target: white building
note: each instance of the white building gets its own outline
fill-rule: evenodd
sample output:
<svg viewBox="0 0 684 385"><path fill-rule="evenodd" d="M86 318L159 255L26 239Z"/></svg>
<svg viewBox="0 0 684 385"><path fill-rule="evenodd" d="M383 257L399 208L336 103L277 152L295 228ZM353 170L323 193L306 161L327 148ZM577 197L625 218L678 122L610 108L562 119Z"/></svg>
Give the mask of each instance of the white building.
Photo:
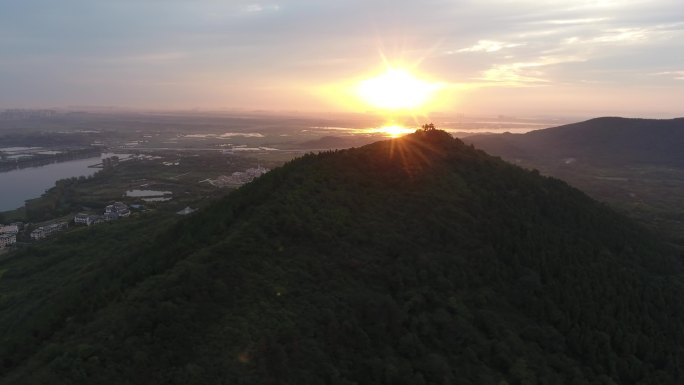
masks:
<svg viewBox="0 0 684 385"><path fill-rule="evenodd" d="M90 215L88 219L88 226L97 224L102 223L105 221L103 217L104 216L94 215Z"/></svg>
<svg viewBox="0 0 684 385"><path fill-rule="evenodd" d="M177 212L176 214L181 215L188 215L196 211L197 211L197 209L193 209L188 206L185 206L187 207Z"/></svg>
<svg viewBox="0 0 684 385"><path fill-rule="evenodd" d="M81 224L90 225L89 220L90 215L83 213L78 213L74 218L74 223L77 224Z"/></svg>
<svg viewBox="0 0 684 385"><path fill-rule="evenodd" d="M50 225L42 226L37 228L31 232L30 237L34 240L39 240L47 237L57 232L65 230L68 226L68 222L58 222Z"/></svg>
<svg viewBox="0 0 684 385"><path fill-rule="evenodd" d="M234 172L229 176L220 176L215 180L209 180L209 183L217 187L239 186L248 183L261 176L270 170L259 165L257 168L250 168L242 172Z"/></svg>
<svg viewBox="0 0 684 385"><path fill-rule="evenodd" d="M101 223L105 220L100 216L82 213L78 213L74 218L74 222L77 224L83 224L89 226L93 225L94 224Z"/></svg>
<svg viewBox="0 0 684 385"><path fill-rule="evenodd" d="M108 220L118 219L120 217L128 217L131 213L127 205L121 202L114 202L113 204L106 206L105 211L105 219ZM116 216L112 215L106 215L109 214L116 214Z"/></svg>
<svg viewBox="0 0 684 385"><path fill-rule="evenodd" d="M16 243L16 234L8 233L3 233L5 234L0 234L0 249L1 249Z"/></svg>
<svg viewBox="0 0 684 385"><path fill-rule="evenodd" d="M0 234L14 234L16 235L19 231L19 226L15 224L10 224L12 225L0 225Z"/></svg>

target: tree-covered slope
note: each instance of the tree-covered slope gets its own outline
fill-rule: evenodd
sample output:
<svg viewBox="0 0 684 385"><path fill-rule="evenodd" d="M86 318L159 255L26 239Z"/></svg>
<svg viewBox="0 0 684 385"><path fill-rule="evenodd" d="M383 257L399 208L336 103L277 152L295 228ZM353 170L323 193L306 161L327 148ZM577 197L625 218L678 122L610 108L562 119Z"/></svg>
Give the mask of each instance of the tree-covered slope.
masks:
<svg viewBox="0 0 684 385"><path fill-rule="evenodd" d="M250 183L214 205L174 225L156 230L153 223L142 224L129 244L119 228L105 229L120 242L107 242L106 234L73 233L80 241L66 253L58 251L70 244L65 240L27 250L0 264L3 271L0 326L1 338L2 384L147 384L152 383L201 384L681 384L684 361L684 312L681 261L639 228L563 182L521 169L467 146L443 132L431 130L354 149L303 156ZM84 253L97 244L112 245L107 253L89 260ZM16 297L23 286L50 294L56 302L44 301L39 294ZM45 280L46 263L59 267L60 278Z"/></svg>
<svg viewBox="0 0 684 385"><path fill-rule="evenodd" d="M604 202L662 234L675 244L684 245L684 146L684 118L662 120L648 119L634 119L605 117L593 119L583 122L520 134L480 135L468 137L463 140L489 153L527 168L539 169L542 174L553 176L568 182L596 199Z"/></svg>

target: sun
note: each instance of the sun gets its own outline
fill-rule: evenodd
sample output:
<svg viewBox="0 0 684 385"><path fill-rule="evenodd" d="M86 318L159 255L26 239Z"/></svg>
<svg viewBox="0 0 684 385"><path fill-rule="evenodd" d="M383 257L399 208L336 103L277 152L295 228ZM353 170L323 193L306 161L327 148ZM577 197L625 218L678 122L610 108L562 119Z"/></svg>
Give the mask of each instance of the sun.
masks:
<svg viewBox="0 0 684 385"><path fill-rule="evenodd" d="M374 77L362 81L358 84L357 91L358 96L366 103L371 106L378 109L394 111L399 110L417 110L429 103L434 98L437 91L441 88L440 84L428 82L420 79L406 70L395 68L388 68L385 72Z"/></svg>
<svg viewBox="0 0 684 385"><path fill-rule="evenodd" d="M399 125L386 125L373 130L371 131L374 133L378 133L392 138L396 138L408 134L412 133L416 130L410 128Z"/></svg>

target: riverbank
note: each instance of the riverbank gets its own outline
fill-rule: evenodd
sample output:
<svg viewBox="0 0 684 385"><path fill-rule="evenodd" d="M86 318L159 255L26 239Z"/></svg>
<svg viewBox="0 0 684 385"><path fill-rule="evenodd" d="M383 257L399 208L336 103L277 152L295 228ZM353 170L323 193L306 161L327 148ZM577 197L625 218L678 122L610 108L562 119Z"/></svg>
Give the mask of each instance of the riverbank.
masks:
<svg viewBox="0 0 684 385"><path fill-rule="evenodd" d="M92 176L98 170L87 167L101 161L99 152L93 156L85 158L49 164L37 167L27 167L4 172L0 172L0 184L3 188L0 197L0 212L4 211L13 210L23 206L27 200L38 198L48 190L55 186L57 181L70 178L76 178Z"/></svg>
<svg viewBox="0 0 684 385"><path fill-rule="evenodd" d="M25 153L19 153L8 156L0 157L0 173L18 170L26 168L39 167L51 164L94 157L100 155L103 150L101 147L91 147L89 148L75 149L58 151L54 150L38 150L34 149Z"/></svg>

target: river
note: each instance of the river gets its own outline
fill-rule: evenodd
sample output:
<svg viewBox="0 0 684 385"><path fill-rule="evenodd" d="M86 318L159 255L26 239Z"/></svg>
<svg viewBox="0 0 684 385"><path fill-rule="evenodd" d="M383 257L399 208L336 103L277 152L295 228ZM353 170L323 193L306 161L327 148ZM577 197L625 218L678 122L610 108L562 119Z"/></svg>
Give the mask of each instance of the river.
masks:
<svg viewBox="0 0 684 385"><path fill-rule="evenodd" d="M40 196L48 189L54 186L57 180L73 177L86 176L92 175L100 169L87 167L100 163L102 159L99 157L82 159L50 164L42 166L18 169L5 172L0 172L0 212L16 209L24 205L25 200L36 198Z"/></svg>

